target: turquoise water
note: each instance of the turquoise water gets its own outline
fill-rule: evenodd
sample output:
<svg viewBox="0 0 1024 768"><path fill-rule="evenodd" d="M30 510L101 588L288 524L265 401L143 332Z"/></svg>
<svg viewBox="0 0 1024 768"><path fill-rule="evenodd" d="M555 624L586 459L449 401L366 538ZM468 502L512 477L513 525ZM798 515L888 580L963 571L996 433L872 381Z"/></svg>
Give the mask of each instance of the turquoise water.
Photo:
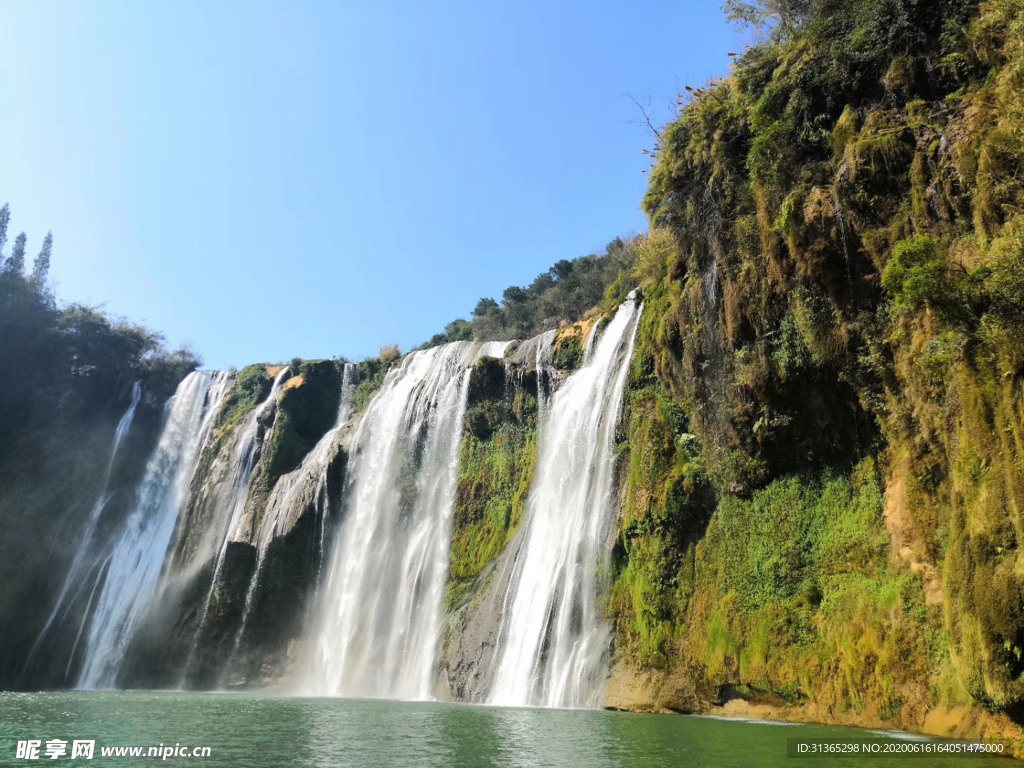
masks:
<svg viewBox="0 0 1024 768"><path fill-rule="evenodd" d="M787 739L866 738L875 735L862 731L826 727L766 724L668 715L646 715L597 711L538 710L369 700L271 698L248 695L146 692L0 694L0 765L173 765L266 767L301 766L574 766L590 768L684 766L832 766L866 765L877 766L947 765L969 768L1017 764L1004 758L936 758L800 759L787 757ZM210 758L103 758L101 746L155 746L160 745L210 746ZM94 760L64 757L49 761L43 753L47 739L68 740L81 739L96 739ZM31 739L43 741L39 761L16 760L16 742Z"/></svg>

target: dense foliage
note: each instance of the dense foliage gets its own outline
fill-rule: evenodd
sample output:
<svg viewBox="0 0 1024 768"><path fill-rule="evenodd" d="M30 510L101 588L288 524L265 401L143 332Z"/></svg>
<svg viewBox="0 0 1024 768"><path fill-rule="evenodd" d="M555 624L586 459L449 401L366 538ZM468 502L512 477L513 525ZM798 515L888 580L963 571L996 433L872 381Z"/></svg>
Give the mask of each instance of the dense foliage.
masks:
<svg viewBox="0 0 1024 768"><path fill-rule="evenodd" d="M5 253L10 208L0 208L0 358L5 362L0 374L0 419L9 433L20 434L42 420L84 418L111 404L133 381L140 380L148 390L165 396L185 373L196 367L198 360L187 351L167 352L161 336L145 328L110 317L95 309L81 305L59 306L48 282L53 236L47 235L30 271L26 271L26 236L23 232L15 240L9 254ZM8 440L0 450L0 462L4 460L3 452L16 447Z"/></svg>
<svg viewBox="0 0 1024 768"><path fill-rule="evenodd" d="M453 341L478 339L489 340L525 339L568 322L574 322L602 301L608 288L625 272L630 270L635 260L635 239L625 240L617 238L606 246L605 252L557 262L552 268L538 276L528 287L506 287L500 304L492 298L482 298L474 309L470 320L458 319L448 324L444 332L431 337L427 347Z"/></svg>

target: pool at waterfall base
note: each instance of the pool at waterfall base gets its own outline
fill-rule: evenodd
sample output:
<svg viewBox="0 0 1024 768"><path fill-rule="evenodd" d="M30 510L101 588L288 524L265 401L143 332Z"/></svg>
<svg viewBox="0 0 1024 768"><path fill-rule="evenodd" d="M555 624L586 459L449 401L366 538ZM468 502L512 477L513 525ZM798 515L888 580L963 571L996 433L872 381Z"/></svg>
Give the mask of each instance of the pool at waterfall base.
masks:
<svg viewBox="0 0 1024 768"><path fill-rule="evenodd" d="M51 764L72 763L70 748L74 740L95 740L93 766L150 764L276 768L283 766L576 766L588 768L686 766L805 766L892 765L1009 766L1017 763L1000 757L849 757L787 757L789 741L864 740L898 741L908 737L846 728L609 711L524 708L364 699L273 697L247 694L126 691L74 692L0 694L0 765L33 764L16 756L18 741L39 740L42 761L47 740L67 741L68 753ZM174 747L187 756L151 757L103 756L102 747ZM209 757L191 757L194 747L209 747Z"/></svg>

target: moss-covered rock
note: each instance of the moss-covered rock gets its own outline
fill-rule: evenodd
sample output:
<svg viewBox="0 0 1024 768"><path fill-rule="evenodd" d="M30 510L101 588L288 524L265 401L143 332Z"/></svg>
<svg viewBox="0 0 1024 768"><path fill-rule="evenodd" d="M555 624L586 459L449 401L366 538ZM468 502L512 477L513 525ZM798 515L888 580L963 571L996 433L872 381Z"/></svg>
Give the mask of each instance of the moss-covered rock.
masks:
<svg viewBox="0 0 1024 768"><path fill-rule="evenodd" d="M353 407L358 412L363 411L369 404L373 397L380 388L388 371L395 365L400 364L400 361L394 360L386 361L380 358L371 358L355 364L353 376L356 388L354 396Z"/></svg>
<svg viewBox="0 0 1024 768"><path fill-rule="evenodd" d="M533 370L521 375L517 370L507 370L505 361L484 357L477 363L470 375L465 430L460 449L458 484L455 499L450 557L448 604L456 605L484 570L503 550L514 534L522 517L536 459L537 399L537 379Z"/></svg>
<svg viewBox="0 0 1024 768"><path fill-rule="evenodd" d="M342 376L341 365L333 360L304 361L296 370L289 370L290 376L285 382L280 394L268 443L262 449L259 463L254 471L248 503L256 509L255 518L257 523L264 504L275 484L282 475L295 469L306 455L334 423L338 411Z"/></svg>
<svg viewBox="0 0 1024 768"><path fill-rule="evenodd" d="M1024 283L1024 188L1017 170L1024 161L1023 3L1019 0L902 2L816 5L812 20L766 40L739 58L731 76L698 92L663 133L645 203L653 229L639 244L635 275L644 289L645 313L638 333L620 447L630 455L623 473L616 578L610 609L617 623L616 668L664 682L680 670L733 695L769 695L822 712L850 712L855 720L921 728L929 711L963 706L1018 715L1024 698L1021 565L1017 556L1024 482Z"/></svg>
<svg viewBox="0 0 1024 768"><path fill-rule="evenodd" d="M273 378L268 372L268 367L263 364L254 364L245 367L236 376L231 388L226 395L215 425L214 435L218 442L224 443L249 412L267 397L273 384Z"/></svg>
<svg viewBox="0 0 1024 768"><path fill-rule="evenodd" d="M576 370L583 364L586 339L594 323L590 321L582 321L567 326L559 331L555 339L553 354L553 366L564 373L568 373Z"/></svg>

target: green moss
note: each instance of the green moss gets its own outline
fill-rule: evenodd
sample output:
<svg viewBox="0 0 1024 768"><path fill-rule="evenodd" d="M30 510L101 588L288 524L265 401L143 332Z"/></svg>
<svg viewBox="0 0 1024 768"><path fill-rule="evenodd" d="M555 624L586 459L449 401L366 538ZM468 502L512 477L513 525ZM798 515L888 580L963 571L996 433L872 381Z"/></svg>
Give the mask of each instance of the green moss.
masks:
<svg viewBox="0 0 1024 768"><path fill-rule="evenodd" d="M584 334L581 328L574 326L570 330L559 335L555 342L553 354L553 363L556 368L568 372L574 371L582 365L583 361Z"/></svg>
<svg viewBox="0 0 1024 768"><path fill-rule="evenodd" d="M1017 510L1024 509L1024 399L1021 362L1024 349L1019 333L1012 336L994 333L950 367L950 382L958 397L959 416L955 433L948 436L947 450L952 462L949 475L950 503L947 552L944 567L946 625L957 676L973 698L991 708L1003 708L1024 700L1024 657L1024 581L1020 575L1019 543L1024 537L1024 525Z"/></svg>
<svg viewBox="0 0 1024 768"><path fill-rule="evenodd" d="M472 583L502 551L515 532L522 518L536 459L536 434L512 425L504 425L483 442L471 434L465 436L461 449L459 482L453 520L453 535L450 558L450 583L455 595Z"/></svg>
<svg viewBox="0 0 1024 768"><path fill-rule="evenodd" d="M362 412L368 405L381 386L387 373L396 362L387 362L379 358L371 358L356 364L354 372L355 390L353 397L353 406L356 412Z"/></svg>
<svg viewBox="0 0 1024 768"><path fill-rule="evenodd" d="M691 556L693 575L667 567L671 549L680 541L664 526L654 526L655 515L650 516L647 531L629 537L614 604L619 622L620 652L633 664L666 668L680 664L703 670L712 683L740 685L793 700L811 697L832 707L860 711L868 706L894 717L904 701L919 701L932 695L928 677L939 673L917 649L931 637L920 577L894 568L888 559L888 540L882 516L882 488L874 462L867 459L850 476L794 477L777 481L747 499L725 495ZM688 561L676 556L675 565Z"/></svg>
<svg viewBox="0 0 1024 768"><path fill-rule="evenodd" d="M805 190L798 188L790 192L783 201L778 215L773 223L772 228L774 232L781 234L794 231L800 224L802 219L800 206L805 195Z"/></svg>
<svg viewBox="0 0 1024 768"><path fill-rule="evenodd" d="M704 574L725 594L735 594L738 611L748 620L769 605L780 605L790 617L807 616L797 635L811 635L808 610L826 601L838 580L852 574L875 576L886 567L887 541L882 520L882 493L871 462L863 466L853 481L841 478L818 482L796 478L777 481L747 500L726 496L712 518L701 551Z"/></svg>
<svg viewBox="0 0 1024 768"><path fill-rule="evenodd" d="M513 374L506 387L504 363L484 357L471 373L465 433L461 442L458 481L454 507L452 542L450 552L448 603L452 607L465 596L473 583L504 549L516 531L523 515L536 461L536 377Z"/></svg>
<svg viewBox="0 0 1024 768"><path fill-rule="evenodd" d="M266 366L262 364L255 364L244 367L237 375L232 387L225 397L216 425L216 434L221 445L250 411L266 398L270 391L273 381L267 373Z"/></svg>
<svg viewBox="0 0 1024 768"><path fill-rule="evenodd" d="M333 424L338 411L341 382L341 372L338 363L325 361L303 361L286 382L279 398L277 412L271 433L252 478L249 503L255 504L258 516L278 479L284 474L297 468L305 456Z"/></svg>
<svg viewBox="0 0 1024 768"><path fill-rule="evenodd" d="M842 157L847 146L859 131L860 121L856 110L847 105L837 121L832 134L832 145L834 156Z"/></svg>
<svg viewBox="0 0 1024 768"><path fill-rule="evenodd" d="M663 664L672 639L682 630L684 610L695 588L693 567L695 547L703 530L713 501L696 438L685 430L685 420L679 406L654 388L638 388L630 394L626 417L628 429L622 449L628 452L627 494L619 520L619 530L615 553L615 569L610 608L618 624L618 635L622 650L632 661L643 664Z"/></svg>

